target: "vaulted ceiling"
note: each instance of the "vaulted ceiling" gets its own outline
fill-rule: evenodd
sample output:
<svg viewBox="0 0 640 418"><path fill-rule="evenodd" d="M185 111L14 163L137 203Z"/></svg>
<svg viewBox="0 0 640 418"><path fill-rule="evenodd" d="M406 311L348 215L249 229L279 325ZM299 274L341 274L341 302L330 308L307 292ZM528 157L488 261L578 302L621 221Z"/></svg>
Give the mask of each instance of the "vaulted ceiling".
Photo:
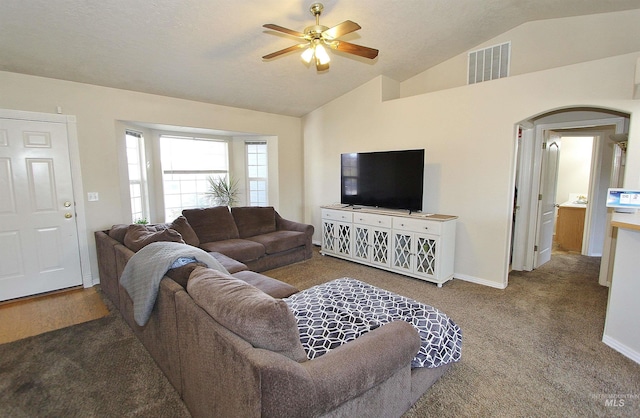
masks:
<svg viewBox="0 0 640 418"><path fill-rule="evenodd" d="M320 24L331 27L347 19L359 23L363 29L341 38L347 41L379 49L380 55L373 61L334 51L330 52L332 60L329 71L319 72L301 61L299 51L268 61L262 60L261 56L295 44L296 39L262 28L263 23L274 23L300 32L315 21L309 10L312 0L150 0L144 1L106 0L3 0L0 9L0 70L73 81L293 116L301 116L380 75L403 81L504 32L528 21L634 9L640 8L640 0L374 0L358 1L320 0L325 5Z"/></svg>

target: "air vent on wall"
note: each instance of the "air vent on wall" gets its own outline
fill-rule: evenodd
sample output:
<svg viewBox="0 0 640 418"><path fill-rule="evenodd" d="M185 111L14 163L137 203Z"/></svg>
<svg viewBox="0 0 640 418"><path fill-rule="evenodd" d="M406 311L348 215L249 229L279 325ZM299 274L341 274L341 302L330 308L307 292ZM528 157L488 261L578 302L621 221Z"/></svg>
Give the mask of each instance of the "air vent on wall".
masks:
<svg viewBox="0 0 640 418"><path fill-rule="evenodd" d="M506 77L509 75L510 55L510 42L470 52L468 62L468 84L473 84L485 81Z"/></svg>

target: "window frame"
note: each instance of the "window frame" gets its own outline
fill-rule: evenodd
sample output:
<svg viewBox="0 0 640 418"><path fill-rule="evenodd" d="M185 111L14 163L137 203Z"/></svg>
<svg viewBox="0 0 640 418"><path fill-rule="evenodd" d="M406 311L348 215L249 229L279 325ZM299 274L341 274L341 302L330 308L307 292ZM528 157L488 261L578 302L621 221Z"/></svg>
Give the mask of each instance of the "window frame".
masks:
<svg viewBox="0 0 640 418"><path fill-rule="evenodd" d="M125 129L125 149L127 164L127 173L131 214L131 221L134 223L145 223L149 221L150 216L149 199L148 182L146 170L145 140L143 133L132 129ZM132 163L129 158L131 154L129 150L133 148L129 146L129 138L136 138L136 151L137 156L136 161ZM132 179L131 172L131 166L137 166L139 180ZM132 186L138 185L140 192L140 196L132 196ZM134 199L140 199L140 211L136 211L136 206Z"/></svg>
<svg viewBox="0 0 640 418"><path fill-rule="evenodd" d="M245 154L246 162L245 166L246 172L246 185L247 197L246 202L247 206L268 206L269 204L268 160L268 142L265 140L245 140ZM258 145L263 146L264 152L251 153L264 156L264 164L250 164L250 154L249 150L251 145ZM252 182L262 182L264 185L264 193L265 199L254 201L252 198L253 190L251 186ZM250 176L251 171L250 166L258 167L258 169L263 168L265 176ZM261 190L257 190L258 193Z"/></svg>
<svg viewBox="0 0 640 418"><path fill-rule="evenodd" d="M195 135L182 135L167 133L163 133L159 135L159 146L160 168L163 202L163 216L166 222L171 222L185 209L205 207L210 205L209 198L205 197L208 190L208 177L218 177L229 176L230 170L230 145L229 140L221 138L213 138ZM189 141L201 141L209 143L224 144L224 169L217 168L205 169L174 169L165 167L163 159L163 139L166 138ZM167 186L169 182L178 182L181 193L171 193ZM191 182L195 182L195 187L193 192L182 192L183 186ZM177 195L181 201L179 207L170 203ZM195 175L194 179L184 179L179 176ZM191 198L188 196L193 196L193 204L184 204ZM178 176L177 178L172 179L168 179L167 176Z"/></svg>

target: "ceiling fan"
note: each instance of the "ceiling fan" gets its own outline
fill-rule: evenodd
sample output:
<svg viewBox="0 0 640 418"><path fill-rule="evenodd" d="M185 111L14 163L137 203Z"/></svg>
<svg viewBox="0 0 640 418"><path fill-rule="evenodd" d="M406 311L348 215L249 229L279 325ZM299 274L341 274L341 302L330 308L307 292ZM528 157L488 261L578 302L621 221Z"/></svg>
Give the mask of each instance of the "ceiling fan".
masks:
<svg viewBox="0 0 640 418"><path fill-rule="evenodd" d="M274 58L279 56L302 48L306 48L301 57L308 65L314 58L317 71L322 71L329 68L330 58L325 47L371 59L376 58L379 50L339 40L340 37L358 30L362 28L357 23L347 20L337 25L330 28L319 24L319 19L324 7L321 3L313 3L310 8L311 14L315 16L316 21L315 24L304 29L304 33L285 28L274 24L265 24L263 27L287 34L306 41L261 57L266 60Z"/></svg>

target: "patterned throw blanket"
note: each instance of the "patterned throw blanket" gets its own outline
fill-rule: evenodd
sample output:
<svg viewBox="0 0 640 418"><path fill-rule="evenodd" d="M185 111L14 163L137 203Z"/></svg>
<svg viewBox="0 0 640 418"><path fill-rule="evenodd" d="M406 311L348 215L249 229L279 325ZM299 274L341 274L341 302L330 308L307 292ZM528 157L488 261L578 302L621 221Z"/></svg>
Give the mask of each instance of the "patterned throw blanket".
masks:
<svg viewBox="0 0 640 418"><path fill-rule="evenodd" d="M328 351L356 338L365 333L395 320L403 320L410 323L418 330L421 340L421 348L410 364L412 368L421 367L434 368L460 359L461 355L462 331L447 315L432 307L351 278L341 278L303 291L284 299L296 317L302 343L309 359L321 356Z"/></svg>

